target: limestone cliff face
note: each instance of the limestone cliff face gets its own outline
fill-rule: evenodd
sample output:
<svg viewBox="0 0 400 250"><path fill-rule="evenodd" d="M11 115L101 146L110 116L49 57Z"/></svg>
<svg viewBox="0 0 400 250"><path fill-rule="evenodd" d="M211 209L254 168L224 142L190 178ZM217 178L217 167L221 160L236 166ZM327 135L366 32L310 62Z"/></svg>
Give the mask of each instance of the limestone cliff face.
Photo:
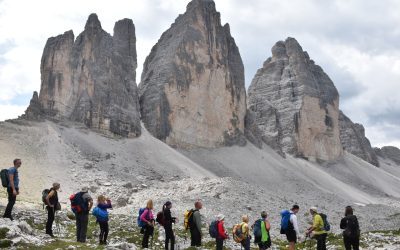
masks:
<svg viewBox="0 0 400 250"><path fill-rule="evenodd" d="M400 149L396 147L392 146L385 146L381 148L374 148L374 150L377 156L387 159L389 159L391 160L398 165L400 165Z"/></svg>
<svg viewBox="0 0 400 250"><path fill-rule="evenodd" d="M272 49L272 57L267 59L262 68L258 70L248 90L248 108L255 116L254 122L259 129L259 137L262 137L264 142L276 149L294 155L311 159L328 161L336 159L342 155L342 148L339 135L339 95L333 83L320 67L313 62L295 39L289 38L284 41L277 42Z"/></svg>
<svg viewBox="0 0 400 250"><path fill-rule="evenodd" d="M365 132L364 127L360 124L352 122L344 113L340 111L339 118L340 132L340 136L341 140L344 150L345 150L361 158L375 166L379 167L379 162L376 154L371 145L369 141L365 136Z"/></svg>
<svg viewBox="0 0 400 250"><path fill-rule="evenodd" d="M132 20L126 19L117 22L114 27L114 35L112 36L103 30L96 14L90 14L84 30L74 41L74 33L70 31L56 37L49 38L44 49L41 64L41 87L38 102L41 107L40 112L36 112L36 116L50 117L57 120L71 120L85 123L88 127L103 131L109 131L118 135L134 137L141 134L137 85L135 81L137 64L135 28ZM34 113L30 112L31 118Z"/></svg>
<svg viewBox="0 0 400 250"><path fill-rule="evenodd" d="M228 24L221 26L220 15L216 10L214 2L210 0L193 0L188 4L186 12L178 17L168 30L164 32L146 59L139 87L141 113L142 119L147 129L156 137L174 146L181 147L216 147L224 145L242 144L246 143L243 134L246 109L246 98L244 82L244 67L237 47L234 40L231 36Z"/></svg>

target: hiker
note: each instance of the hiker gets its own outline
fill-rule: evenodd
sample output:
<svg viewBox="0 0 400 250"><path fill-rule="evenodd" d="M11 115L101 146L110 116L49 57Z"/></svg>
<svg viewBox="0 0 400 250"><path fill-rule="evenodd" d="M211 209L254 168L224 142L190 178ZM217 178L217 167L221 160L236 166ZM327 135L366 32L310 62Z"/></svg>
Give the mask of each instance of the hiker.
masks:
<svg viewBox="0 0 400 250"><path fill-rule="evenodd" d="M240 227L243 237L242 241L240 242L244 249L246 250L250 250L251 235L250 237L248 222L249 224L249 219L248 215L243 215L242 218L242 222L240 225Z"/></svg>
<svg viewBox="0 0 400 250"><path fill-rule="evenodd" d="M270 248L271 246L271 241L270 234L269 232L271 228L270 224L268 220L268 215L266 211L262 211L261 214L261 219L256 220L254 224L252 226L255 238L254 242L256 245L257 243L260 250L264 250Z"/></svg>
<svg viewBox="0 0 400 250"><path fill-rule="evenodd" d="M358 250L359 248L360 234L360 230L358 221L357 217L353 214L353 209L351 206L347 206L345 210L345 217L341 220L340 224L340 228L345 230L343 232L343 237L345 248L347 250L351 250L353 246L353 250Z"/></svg>
<svg viewBox="0 0 400 250"><path fill-rule="evenodd" d="M228 235L224 227L224 220L225 216L223 214L219 214L217 217L217 228L216 245L216 250L222 250L223 248L223 244L224 240L228 238Z"/></svg>
<svg viewBox="0 0 400 250"><path fill-rule="evenodd" d="M286 230L284 230L287 240L289 244L289 250L294 250L295 248L295 246L298 240L300 241L300 236L298 224L297 219L296 213L297 214L299 210L299 206L297 205L293 205L289 212L289 216L288 224Z"/></svg>
<svg viewBox="0 0 400 250"><path fill-rule="evenodd" d="M202 234L201 227L202 224L200 211L198 210L202 209L202 202L200 201L196 201L194 205L195 205L195 209L194 209L190 219L189 220L189 224L191 236L191 246L193 246L200 247L201 245Z"/></svg>
<svg viewBox="0 0 400 250"><path fill-rule="evenodd" d="M97 201L98 203L96 208L94 208L92 213L96 218L96 223L98 223L100 227L99 242L100 245L107 245L107 239L109 231L109 227L108 222L109 218L108 217L108 213L107 209L111 209L112 207L111 200L106 198L104 195L100 195L99 197L98 195Z"/></svg>
<svg viewBox="0 0 400 250"><path fill-rule="evenodd" d="M312 215L313 219L313 225L307 229L306 236L313 238L317 240L317 250L326 250L326 243L327 233L324 229L324 222L321 216L318 212L316 207L311 207L310 210L310 214Z"/></svg>
<svg viewBox="0 0 400 250"><path fill-rule="evenodd" d="M79 206L80 206L80 210L75 214L76 218L76 230L77 242L85 243L86 241L86 236L89 219L89 212L91 209L93 205L93 200L89 194L88 191L89 191L88 187L83 187L80 192L75 195Z"/></svg>
<svg viewBox="0 0 400 250"><path fill-rule="evenodd" d="M152 212L153 206L153 202L151 199L147 201L147 203L146 207L144 211L140 217L140 220L144 222L145 224L145 226L143 228L143 232L142 247L144 248L148 248L149 238L150 236L153 237L155 222L154 217Z"/></svg>
<svg viewBox="0 0 400 250"><path fill-rule="evenodd" d="M4 218L8 218L11 220L13 220L12 214L12 210L14 205L15 204L17 195L19 195L19 178L18 169L22 164L22 163L21 159L15 159L13 162L14 166L8 169L8 185L7 189L8 197L8 204L7 204L5 212L3 216Z"/></svg>
<svg viewBox="0 0 400 250"><path fill-rule="evenodd" d="M52 188L50 188L49 192L45 199L46 207L46 208L48 212L48 218L46 224L46 232L49 236L54 237L52 229L53 221L54 223L55 215L56 211L60 210L58 198L58 191L60 188L60 184L58 183L53 183Z"/></svg>
<svg viewBox="0 0 400 250"><path fill-rule="evenodd" d="M175 238L175 237L172 226L173 223L176 223L176 217L172 217L171 213L172 203L169 201L167 201L163 206L163 211L162 209L163 215L163 224L165 231L165 249L168 250L169 242L170 240L171 242L171 250L174 250Z"/></svg>

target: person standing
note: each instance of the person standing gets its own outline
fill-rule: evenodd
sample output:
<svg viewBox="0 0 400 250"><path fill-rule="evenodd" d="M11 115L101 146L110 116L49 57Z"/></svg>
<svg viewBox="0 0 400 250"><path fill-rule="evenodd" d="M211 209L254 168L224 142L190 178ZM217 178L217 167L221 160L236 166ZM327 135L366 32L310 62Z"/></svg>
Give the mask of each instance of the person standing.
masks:
<svg viewBox="0 0 400 250"><path fill-rule="evenodd" d="M56 210L58 209L58 203L59 205L58 196L58 191L60 188L60 184L58 183L53 183L52 187L49 192L45 199L46 203L46 208L48 212L48 218L46 224L46 234L51 235L49 236L54 237L52 229L53 222L54 222Z"/></svg>
<svg viewBox="0 0 400 250"><path fill-rule="evenodd" d="M13 162L14 166L8 169L8 175L9 181L7 189L8 197L8 204L7 204L5 212L3 216L4 218L8 218L11 220L13 220L12 214L12 210L15 204L17 195L19 195L19 176L18 169L22 164L22 163L21 159L15 159Z"/></svg>
<svg viewBox="0 0 400 250"><path fill-rule="evenodd" d="M145 210L140 217L141 218L139 219L145 223L144 229L143 227L144 232L142 233L144 233L142 241L142 247L144 248L148 248L149 242L149 237L151 236L153 237L155 223L154 216L152 212L153 208L153 202L151 199L147 201L147 204Z"/></svg>
<svg viewBox="0 0 400 250"><path fill-rule="evenodd" d="M224 216L223 214L219 214L217 217L217 228L216 245L216 250L223 250L223 244L224 240L228 238L228 235L224 227Z"/></svg>
<svg viewBox="0 0 400 250"><path fill-rule="evenodd" d="M260 236L259 237L255 237L255 243L257 243L260 250L264 250L270 248L271 246L271 240L269 232L271 228L270 222L268 220L268 215L266 211L262 211L261 214L261 219L258 219L252 227L259 227Z"/></svg>
<svg viewBox="0 0 400 250"><path fill-rule="evenodd" d="M163 209L163 213L164 227L166 236L165 241L165 249L168 250L169 248L169 241L171 241L171 250L174 250L175 241L175 237L172 226L173 223L176 223L176 218L174 217L172 217L171 213L172 203L169 201L168 201L164 204Z"/></svg>
<svg viewBox="0 0 400 250"><path fill-rule="evenodd" d="M324 223L322 217L319 215L316 207L311 207L310 210L310 214L312 215L313 219L313 226L309 227L306 233L307 237L308 236L314 235L313 236L317 241L317 250L326 250L326 243L327 233L324 229Z"/></svg>
<svg viewBox="0 0 400 250"><path fill-rule="evenodd" d="M191 246L200 247L201 245L202 234L201 227L202 224L200 211L198 210L202 209L202 202L200 201L196 201L194 205L195 205L195 209L194 209L190 219L189 220L190 229L191 237Z"/></svg>
<svg viewBox="0 0 400 250"><path fill-rule="evenodd" d="M93 209L93 213L96 217L96 222L99 223L100 229L99 240L99 244L102 245L107 245L107 239L109 231L109 227L108 220L109 220L108 213L107 209L111 209L112 207L111 200L106 198L104 195L100 195L97 199L98 203L96 208Z"/></svg>
<svg viewBox="0 0 400 250"><path fill-rule="evenodd" d="M345 247L346 250L351 250L353 247L353 250L359 250L360 232L359 224L358 221L357 217L353 214L353 209L351 206L347 206L345 210L345 217L341 220L340 224L340 228L344 230L343 233L343 239Z"/></svg>
<svg viewBox="0 0 400 250"><path fill-rule="evenodd" d="M289 220L288 227L285 231L286 236L289 243L289 250L294 250L298 239L300 239L299 227L298 226L297 218L296 214L297 214L299 210L299 206L297 205L293 205L292 209L290 211L290 216Z"/></svg>
<svg viewBox="0 0 400 250"><path fill-rule="evenodd" d="M88 187L83 187L80 192L76 194L77 198L78 200L79 198L79 204L81 208L81 211L77 212L76 215L77 238L78 243L79 242L84 243L86 242L86 238L87 230L89 219L89 212L91 209L93 205L93 200L91 196L89 195L88 191L89 191Z"/></svg>
<svg viewBox="0 0 400 250"><path fill-rule="evenodd" d="M241 240L241 244L245 250L250 250L251 237L250 234L248 223L249 223L249 219L248 215L243 215L242 218L242 222L240 225L243 236L244 237L242 241Z"/></svg>

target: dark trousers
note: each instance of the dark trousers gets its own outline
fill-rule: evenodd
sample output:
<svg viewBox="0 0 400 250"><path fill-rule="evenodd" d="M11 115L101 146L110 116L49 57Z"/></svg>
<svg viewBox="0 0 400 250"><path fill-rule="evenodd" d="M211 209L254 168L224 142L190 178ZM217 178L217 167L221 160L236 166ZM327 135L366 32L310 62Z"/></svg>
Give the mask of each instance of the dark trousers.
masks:
<svg viewBox="0 0 400 250"><path fill-rule="evenodd" d="M224 240L219 238L216 238L216 250L223 250L223 244Z"/></svg>
<svg viewBox="0 0 400 250"><path fill-rule="evenodd" d="M345 247L346 250L351 250L353 246L353 250L359 250L359 238L357 237L354 238L350 237L345 237L343 238Z"/></svg>
<svg viewBox="0 0 400 250"><path fill-rule="evenodd" d="M142 241L142 247L144 248L148 248L149 246L149 238L150 236L153 237L154 229L154 227L149 225L146 225L144 229L144 233Z"/></svg>
<svg viewBox="0 0 400 250"><path fill-rule="evenodd" d="M166 238L165 239L165 249L168 250L169 248L169 241L171 241L171 250L174 250L175 240L175 238L174 233L172 228L172 224L170 225L166 225L164 226Z"/></svg>
<svg viewBox="0 0 400 250"><path fill-rule="evenodd" d="M77 241L80 242L86 242L86 236L89 218L89 215L86 213L77 213L76 216L76 231Z"/></svg>
<svg viewBox="0 0 400 250"><path fill-rule="evenodd" d="M317 241L317 250L326 250L326 242L327 234L325 233L326 234L316 235L315 238Z"/></svg>
<svg viewBox="0 0 400 250"><path fill-rule="evenodd" d="M195 227L196 228L190 229L191 235L191 246L196 246L200 247L201 245L201 235L199 230Z"/></svg>
<svg viewBox="0 0 400 250"><path fill-rule="evenodd" d="M106 222L99 222L100 229L100 233L99 237L100 243L106 243L109 231L109 228L108 221L104 221Z"/></svg>
<svg viewBox="0 0 400 250"><path fill-rule="evenodd" d="M46 225L46 234L52 235L53 234L52 230L52 226L55 218L55 209L51 207L47 206L46 208L48 212L48 217Z"/></svg>
<svg viewBox="0 0 400 250"><path fill-rule="evenodd" d="M12 210L14 205L16 201L16 196L14 196L11 188L7 188L8 198L8 204L7 204L5 212L3 216L4 218L8 218L13 219L12 214ZM17 188L16 190L18 190Z"/></svg>
<svg viewBox="0 0 400 250"><path fill-rule="evenodd" d="M250 250L251 241L250 237L248 237L242 241L241 240L241 244L244 249L245 250Z"/></svg>

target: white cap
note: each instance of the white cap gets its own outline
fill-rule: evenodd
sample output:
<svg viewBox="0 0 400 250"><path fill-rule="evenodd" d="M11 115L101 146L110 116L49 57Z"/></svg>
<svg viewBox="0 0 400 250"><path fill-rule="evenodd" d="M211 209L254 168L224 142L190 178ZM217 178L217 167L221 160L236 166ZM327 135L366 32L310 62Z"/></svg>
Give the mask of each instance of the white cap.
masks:
<svg viewBox="0 0 400 250"><path fill-rule="evenodd" d="M81 188L81 192L88 192L89 190L90 189L86 186L85 186Z"/></svg>
<svg viewBox="0 0 400 250"><path fill-rule="evenodd" d="M217 220L222 221L220 220L224 220L225 216L223 214L219 214L217 217Z"/></svg>
<svg viewBox="0 0 400 250"><path fill-rule="evenodd" d="M317 207L311 207L310 210L314 211L316 214L318 210L317 211Z"/></svg>

